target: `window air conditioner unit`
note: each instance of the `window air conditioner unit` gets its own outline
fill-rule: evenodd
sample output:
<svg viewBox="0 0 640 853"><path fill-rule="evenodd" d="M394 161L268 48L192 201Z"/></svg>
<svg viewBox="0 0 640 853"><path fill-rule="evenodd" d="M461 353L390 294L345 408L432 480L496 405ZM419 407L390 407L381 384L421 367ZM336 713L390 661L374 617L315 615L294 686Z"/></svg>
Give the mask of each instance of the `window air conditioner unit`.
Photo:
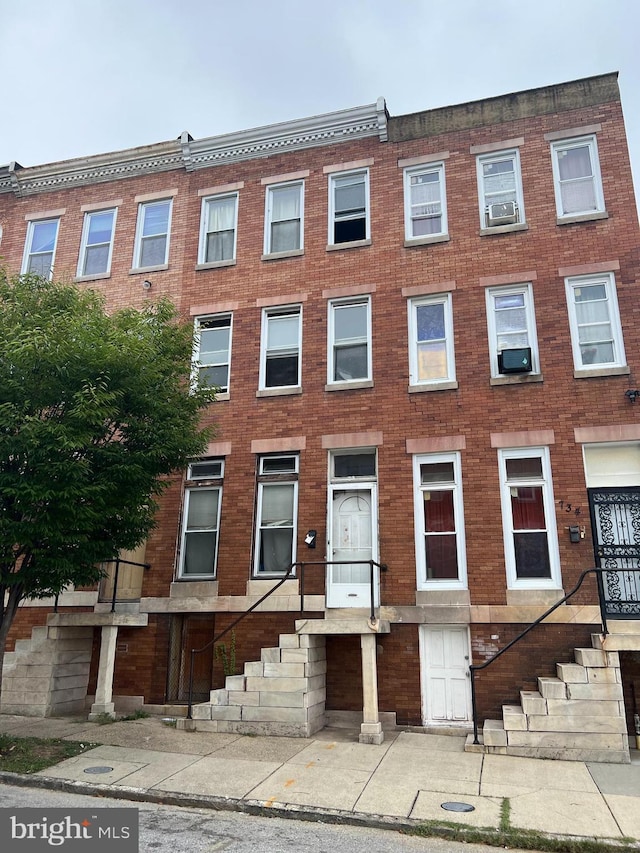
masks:
<svg viewBox="0 0 640 853"><path fill-rule="evenodd" d="M518 207L514 201L491 204L487 206L487 219L488 227L492 227L502 225L516 223L518 220Z"/></svg>
<svg viewBox="0 0 640 853"><path fill-rule="evenodd" d="M531 347L521 347L523 348L506 349L498 354L498 369L500 374L515 374L531 372L532 368Z"/></svg>

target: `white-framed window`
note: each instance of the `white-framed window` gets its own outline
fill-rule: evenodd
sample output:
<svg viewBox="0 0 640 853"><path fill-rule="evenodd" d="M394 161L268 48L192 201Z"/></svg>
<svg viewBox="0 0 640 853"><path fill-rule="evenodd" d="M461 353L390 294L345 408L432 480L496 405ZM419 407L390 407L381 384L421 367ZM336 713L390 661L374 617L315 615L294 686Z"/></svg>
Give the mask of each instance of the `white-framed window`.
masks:
<svg viewBox="0 0 640 853"><path fill-rule="evenodd" d="M539 361L534 307L532 287L530 283L525 283L487 289L486 298L489 349L491 370L491 377L514 374L539 373Z"/></svg>
<svg viewBox="0 0 640 853"><path fill-rule="evenodd" d="M454 345L451 294L413 299L409 303L409 330L410 350L409 355L410 385L426 385L455 380Z"/></svg>
<svg viewBox="0 0 640 853"><path fill-rule="evenodd" d="M585 215L592 213L604 212L605 209L596 138L594 135L554 142L551 146L553 175L557 214L558 218Z"/></svg>
<svg viewBox="0 0 640 853"><path fill-rule="evenodd" d="M333 174L329 175L329 225L328 244L334 245L366 240L370 239L369 194L369 173L368 169L358 171Z"/></svg>
<svg viewBox="0 0 640 853"><path fill-rule="evenodd" d="M219 392L224 393L229 392L232 322L232 314L222 314L214 316L196 318L194 325L194 345L193 349L194 379L199 385L217 388Z"/></svg>
<svg viewBox="0 0 640 853"><path fill-rule="evenodd" d="M448 231L444 163L438 163L404 169L405 235L407 240L424 237L446 235Z"/></svg>
<svg viewBox="0 0 640 853"><path fill-rule="evenodd" d="M304 183L299 182L268 186L266 192L264 254L272 254L286 252L291 252L303 249L304 184Z"/></svg>
<svg viewBox="0 0 640 853"><path fill-rule="evenodd" d="M268 577L286 574L295 560L297 515L298 483L298 457L295 453L260 457L258 461L258 477L254 571L255 577Z"/></svg>
<svg viewBox="0 0 640 853"><path fill-rule="evenodd" d="M512 150L478 156L477 162L478 193L479 197L481 229L487 229L499 226L525 222L525 218L519 153L518 148Z"/></svg>
<svg viewBox="0 0 640 853"><path fill-rule="evenodd" d="M44 220L35 220L28 223L27 235L23 259L22 273L33 273L49 280L52 275L60 220L56 218Z"/></svg>
<svg viewBox="0 0 640 853"><path fill-rule="evenodd" d="M259 385L260 389L295 387L301 386L301 363L302 311L300 306L263 309L262 318L260 380Z"/></svg>
<svg viewBox="0 0 640 853"><path fill-rule="evenodd" d="M86 277L94 275L108 275L110 271L117 209L115 208L85 213L77 273L78 277Z"/></svg>
<svg viewBox="0 0 640 853"><path fill-rule="evenodd" d="M547 447L499 449L498 457L501 485L501 496L504 540L508 588L561 588L560 567L549 452Z"/></svg>
<svg viewBox="0 0 640 853"><path fill-rule="evenodd" d="M455 452L414 455L413 460L414 482L414 508L415 522L417 577L418 588L426 589L441 588L465 588L467 583L466 560L460 453Z"/></svg>
<svg viewBox="0 0 640 853"><path fill-rule="evenodd" d="M200 264L215 263L235 260L236 256L237 223L238 209L238 193L233 193L226 195L204 197L202 201L199 253L198 261Z"/></svg>
<svg viewBox="0 0 640 853"><path fill-rule="evenodd" d="M172 199L139 203L133 268L138 269L165 265L168 261L169 238L172 207Z"/></svg>
<svg viewBox="0 0 640 853"><path fill-rule="evenodd" d="M220 459L205 459L193 463L188 467L183 510L179 570L179 577L183 579L213 579L216 574L222 496L222 480L224 472L224 461Z"/></svg>
<svg viewBox="0 0 640 853"><path fill-rule="evenodd" d="M328 353L328 384L371 380L372 376L371 351L371 305L369 296L350 299L333 300L329 302L329 315L328 330L329 336Z"/></svg>
<svg viewBox="0 0 640 853"><path fill-rule="evenodd" d="M575 371L611 367L621 367L627 365L623 342L614 276L611 272L597 275L567 278L565 280Z"/></svg>

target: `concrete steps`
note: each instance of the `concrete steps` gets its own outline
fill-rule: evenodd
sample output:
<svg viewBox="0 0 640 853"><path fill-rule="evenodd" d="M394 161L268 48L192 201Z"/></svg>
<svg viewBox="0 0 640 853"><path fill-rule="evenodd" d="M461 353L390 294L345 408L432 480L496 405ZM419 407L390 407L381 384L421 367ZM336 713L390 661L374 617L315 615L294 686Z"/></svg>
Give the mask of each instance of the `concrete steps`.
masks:
<svg viewBox="0 0 640 853"><path fill-rule="evenodd" d="M593 648L575 649L575 663L556 664L557 678L538 678L538 691L520 691L520 705L505 705L502 709L502 720L486 720L483 727L482 752L530 757L616 763L629 763L630 759L618 652L602 649L602 635L592 635ZM467 747L469 751L479 751L469 735Z"/></svg>

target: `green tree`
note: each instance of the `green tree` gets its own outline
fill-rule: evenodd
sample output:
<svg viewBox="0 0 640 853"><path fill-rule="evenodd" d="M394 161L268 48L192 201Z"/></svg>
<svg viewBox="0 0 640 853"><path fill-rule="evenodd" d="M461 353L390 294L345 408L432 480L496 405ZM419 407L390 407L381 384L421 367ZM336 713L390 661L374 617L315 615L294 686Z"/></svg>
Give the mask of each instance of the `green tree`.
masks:
<svg viewBox="0 0 640 853"><path fill-rule="evenodd" d="M34 276L11 276L0 268L0 605L0 684L7 635L21 600L54 596L71 584L78 586L95 583L101 575L100 562L113 559L121 549L135 548L153 528L158 498L169 483L167 477L203 452L212 430L200 427L202 409L214 399L211 389L190 389L189 375L192 350L192 328L180 322L175 308L167 299L142 310L126 309L108 315L101 295Z"/></svg>

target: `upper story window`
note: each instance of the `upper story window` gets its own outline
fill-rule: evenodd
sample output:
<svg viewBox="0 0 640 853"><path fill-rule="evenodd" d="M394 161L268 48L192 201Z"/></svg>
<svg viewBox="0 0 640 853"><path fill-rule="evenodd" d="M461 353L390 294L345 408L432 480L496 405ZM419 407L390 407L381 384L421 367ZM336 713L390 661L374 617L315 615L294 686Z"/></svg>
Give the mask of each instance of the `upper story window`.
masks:
<svg viewBox="0 0 640 853"><path fill-rule="evenodd" d="M329 176L329 244L333 245L366 240L370 239L369 206L369 173L366 169L355 172L333 174Z"/></svg>
<svg viewBox="0 0 640 853"><path fill-rule="evenodd" d="M52 275L60 219L56 218L47 220L29 221L23 261L22 273L33 273L49 280Z"/></svg>
<svg viewBox="0 0 640 853"><path fill-rule="evenodd" d="M219 316L196 318L195 323L193 357L198 376L198 381L200 385L218 388L219 392L224 393L229 391L229 384L231 344L232 315L224 314Z"/></svg>
<svg viewBox="0 0 640 853"><path fill-rule="evenodd" d="M206 197L202 200L199 254L199 264L217 263L235 260L236 254L237 221L238 207L238 193L221 196Z"/></svg>
<svg viewBox="0 0 640 853"><path fill-rule="evenodd" d="M466 586L466 563L460 459L459 453L418 455L414 457L414 494L417 568L418 566L418 587L423 588L458 588Z"/></svg>
<svg viewBox="0 0 640 853"><path fill-rule="evenodd" d="M503 525L508 588L558 588L560 584L559 557L550 466L548 448L526 448L498 450L499 465L502 487L502 503Z"/></svg>
<svg viewBox="0 0 640 853"><path fill-rule="evenodd" d="M575 371L587 371L595 368L624 367L626 363L615 285L613 274L598 275L569 278L565 280Z"/></svg>
<svg viewBox="0 0 640 853"><path fill-rule="evenodd" d="M303 226L304 182L297 182L285 184L268 186L266 192L265 230L264 249L264 254L272 254L292 252L303 249Z"/></svg>
<svg viewBox="0 0 640 853"><path fill-rule="evenodd" d="M527 283L504 287L494 288L486 290L487 315L491 373L492 377L515 374L539 373L539 364L535 317L531 284Z"/></svg>
<svg viewBox="0 0 640 853"><path fill-rule="evenodd" d="M286 574L295 559L295 538L297 515L298 455L275 455L260 457L258 461L258 481L254 575L258 577L266 577Z"/></svg>
<svg viewBox="0 0 640 853"><path fill-rule="evenodd" d="M445 185L444 164L440 163L404 169L405 227L405 240L443 235L447 233L447 219Z"/></svg>
<svg viewBox="0 0 640 853"><path fill-rule="evenodd" d="M586 215L601 212L605 210L596 139L595 135L553 143L551 147L556 205L558 218Z"/></svg>
<svg viewBox="0 0 640 853"><path fill-rule="evenodd" d="M425 385L455 380L455 372L451 294L411 300L409 304L410 350L409 355L410 377L410 386Z"/></svg>
<svg viewBox="0 0 640 853"><path fill-rule="evenodd" d="M85 213L77 275L83 277L106 275L110 272L116 216L117 209L110 209Z"/></svg>
<svg viewBox="0 0 640 853"><path fill-rule="evenodd" d="M328 366L328 383L343 383L370 380L372 376L371 353L371 323L370 298L367 296L354 299L334 300L329 303L329 343Z"/></svg>
<svg viewBox="0 0 640 853"><path fill-rule="evenodd" d="M172 200L165 200L143 203L139 204L134 260L134 269L161 266L167 265L168 260L169 236L172 207Z"/></svg>
<svg viewBox="0 0 640 853"><path fill-rule="evenodd" d="M519 155L518 149L480 156L477 159L477 168L481 229L489 229L501 226L525 222Z"/></svg>
<svg viewBox="0 0 640 853"><path fill-rule="evenodd" d="M300 305L291 307L267 309L263 311L262 321L260 381L260 389L300 387L301 383L301 338L302 330Z"/></svg>
<svg viewBox="0 0 640 853"><path fill-rule="evenodd" d="M179 577L184 578L211 579L215 577L216 571L222 495L222 481L224 470L224 461L219 459L206 459L191 464L188 469L183 512L179 569Z"/></svg>

